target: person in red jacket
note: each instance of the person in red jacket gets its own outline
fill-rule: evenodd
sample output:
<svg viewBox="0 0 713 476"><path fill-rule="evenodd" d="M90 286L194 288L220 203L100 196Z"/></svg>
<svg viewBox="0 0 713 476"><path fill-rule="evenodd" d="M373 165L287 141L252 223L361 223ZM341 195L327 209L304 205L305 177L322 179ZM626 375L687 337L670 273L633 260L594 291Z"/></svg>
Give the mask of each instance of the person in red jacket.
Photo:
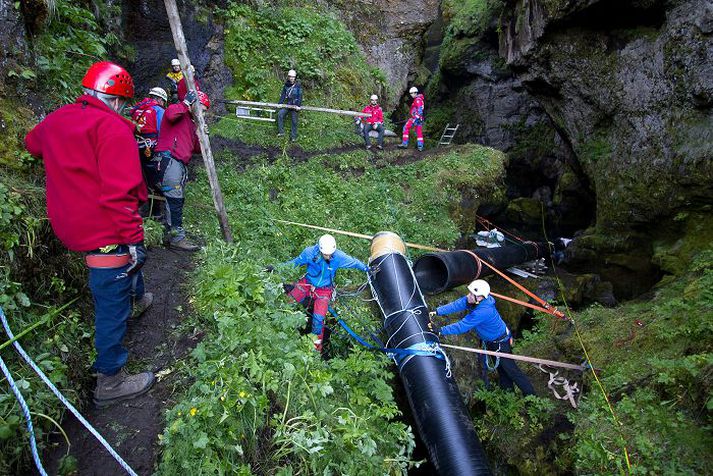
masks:
<svg viewBox="0 0 713 476"><path fill-rule="evenodd" d="M95 344L97 356L93 367L99 373L93 399L99 407L140 395L148 391L155 379L151 372L130 375L123 370L129 354L122 344L132 307L132 294L135 299L135 315L150 307L153 300L151 293L145 293L141 269L146 259L143 225L138 212L139 204L147 198L133 133L133 125L119 114L134 91L132 77L120 66L106 61L92 64L81 82L85 92L72 104L66 105L53 112L27 134L25 141L27 149L32 155L43 159L46 172L46 196L48 217L54 232L68 249L84 253L89 272L89 284L95 303Z"/></svg>
<svg viewBox="0 0 713 476"><path fill-rule="evenodd" d="M188 88L187 83L185 77L181 77L181 78L177 83L176 89L177 91L177 97L179 102L184 101L185 97L188 92ZM191 70L194 74L194 83L197 91L200 91L200 83L195 76L195 67L192 65L190 65Z"/></svg>
<svg viewBox="0 0 713 476"><path fill-rule="evenodd" d="M410 116L403 128L402 143L398 145L398 148L406 149L408 146L410 131L412 127L415 127L417 138L417 148L419 151L423 151L424 145L424 141L422 128L424 121L424 107L425 107L423 94L419 94L417 87L411 87L409 93L413 100L410 110Z"/></svg>
<svg viewBox="0 0 713 476"><path fill-rule="evenodd" d="M200 153L200 146L190 108L197 99L206 110L210 107L210 101L207 95L200 91L189 91L182 102L170 105L165 112L161 126L161 131L153 161L153 166L156 170L157 188L161 190L166 199L166 235L165 240L170 248L186 251L196 251L201 248L187 239L183 224L184 189L187 178L187 167L193 153Z"/></svg>
<svg viewBox="0 0 713 476"><path fill-rule="evenodd" d="M378 133L377 149L381 150L383 149L384 129L383 121L384 123L383 111L381 107L378 103L378 96L374 94L370 98L370 104L365 107L361 112L369 114L371 115L365 119L366 123L363 132L367 151L371 148L369 132L375 129Z"/></svg>

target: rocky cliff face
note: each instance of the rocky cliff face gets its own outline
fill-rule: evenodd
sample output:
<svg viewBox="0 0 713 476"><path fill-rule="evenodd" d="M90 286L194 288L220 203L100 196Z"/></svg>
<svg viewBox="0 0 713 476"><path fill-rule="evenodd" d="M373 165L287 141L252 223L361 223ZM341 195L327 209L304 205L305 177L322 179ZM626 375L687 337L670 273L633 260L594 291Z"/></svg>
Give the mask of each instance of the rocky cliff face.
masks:
<svg viewBox="0 0 713 476"><path fill-rule="evenodd" d="M324 3L337 10L340 16L347 24L361 45L369 62L383 71L388 87L383 104L391 108L396 106L400 97L417 78L422 71L420 65L424 47L424 34L432 23L438 18L440 0L385 0L377 3L372 0L356 0L348 2L341 0L328 0Z"/></svg>
<svg viewBox="0 0 713 476"><path fill-rule="evenodd" d="M713 200L713 37L713 2L701 0L677 1L556 1L519 0L508 3L501 21L500 52L528 92L536 99L571 146L573 153L592 186L596 199L596 226L575 242L570 254L572 264L597 268L608 278L621 283L634 276L650 276L654 282L657 278L657 268L651 264L654 242L672 231L671 222L685 222L675 229L686 229L686 214L709 207ZM623 285L624 294L636 294L637 289Z"/></svg>
<svg viewBox="0 0 713 476"><path fill-rule="evenodd" d="M571 267L596 271L614 282L618 295L625 297L642 292L661 277L655 253L675 230L691 229L687 217L709 211L713 198L713 1L704 0L468 0L460 2L442 1L443 39L426 95L430 102L427 130L430 137L439 135L446 123L460 123L459 140L480 142L507 151L510 157L510 204L507 210L488 210L507 220L534 225L540 222L540 203L544 203L550 225L564 234L587 228L568 253ZM428 49L423 64L412 71L430 69Z"/></svg>
<svg viewBox="0 0 713 476"><path fill-rule="evenodd" d="M713 135L713 4L708 1L663 2L609 1L564 2L559 8L543 7L542 2L526 0L512 4L514 14L502 22L501 51L518 76L566 136L593 185L597 196L597 223L598 227L630 229L633 224L646 226L695 205L713 201L712 177Z"/></svg>

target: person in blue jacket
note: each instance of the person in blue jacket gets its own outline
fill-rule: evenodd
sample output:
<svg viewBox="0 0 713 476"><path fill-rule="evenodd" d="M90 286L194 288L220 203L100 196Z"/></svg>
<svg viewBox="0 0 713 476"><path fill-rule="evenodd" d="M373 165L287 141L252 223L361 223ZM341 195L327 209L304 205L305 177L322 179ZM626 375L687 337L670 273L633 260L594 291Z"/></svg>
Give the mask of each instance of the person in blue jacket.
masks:
<svg viewBox="0 0 713 476"><path fill-rule="evenodd" d="M304 303L309 296L314 302L312 325L312 333L316 335L315 346L317 350L321 350L324 331L323 323L334 291L334 280L337 269L355 268L368 273L368 266L359 260L337 249L336 240L332 235L326 234L320 237L317 244L305 248L299 256L287 262L296 267L307 266L307 272L294 286L288 294L299 303Z"/></svg>
<svg viewBox="0 0 713 476"><path fill-rule="evenodd" d="M483 342L486 349L504 353L512 353L512 335L496 308L494 299L490 294L490 286L485 280L475 280L468 285L468 294L448 304L438 307L436 311L429 313L429 317L441 316L464 311L468 311L467 315L458 322L445 326L439 329L435 324L431 324L432 330L441 336L461 334L474 330ZM513 383L518 386L524 395L535 395L534 389L528 378L518 367L514 360L506 358L500 358L497 366L500 386L507 390L513 390ZM489 386L488 372L485 355L480 355L483 372L483 381Z"/></svg>

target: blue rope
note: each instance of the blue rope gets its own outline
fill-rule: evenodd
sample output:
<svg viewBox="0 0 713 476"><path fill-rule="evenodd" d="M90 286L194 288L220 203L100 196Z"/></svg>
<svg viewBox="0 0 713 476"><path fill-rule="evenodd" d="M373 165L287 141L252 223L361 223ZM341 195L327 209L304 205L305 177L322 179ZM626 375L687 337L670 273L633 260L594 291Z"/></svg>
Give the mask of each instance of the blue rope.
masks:
<svg viewBox="0 0 713 476"><path fill-rule="evenodd" d="M25 418L30 440L32 456L39 473L43 476L48 476L43 466L38 453L34 431L29 408L23 396L17 386L9 370L5 364L4 360L0 357L0 366L14 394L20 405ZM2 313L2 309L0 307L0 313Z"/></svg>
<svg viewBox="0 0 713 476"><path fill-rule="evenodd" d="M56 396L82 424L102 445L124 470L131 476L139 476L97 431L79 412L61 393L34 362L16 340L13 345L18 352L27 363ZM0 308L0 318L6 333L10 339L15 338L9 326L2 308Z"/></svg>
<svg viewBox="0 0 713 476"><path fill-rule="evenodd" d="M423 346L433 346L434 342L424 342L416 344L407 348L389 348L381 346L375 346L371 344L349 327L344 320L338 317L336 312L331 306L327 309L337 320L341 327L355 340L360 344L368 349L385 353L396 360L400 360L410 355L425 356L434 356L444 361L445 359L440 350L424 350Z"/></svg>

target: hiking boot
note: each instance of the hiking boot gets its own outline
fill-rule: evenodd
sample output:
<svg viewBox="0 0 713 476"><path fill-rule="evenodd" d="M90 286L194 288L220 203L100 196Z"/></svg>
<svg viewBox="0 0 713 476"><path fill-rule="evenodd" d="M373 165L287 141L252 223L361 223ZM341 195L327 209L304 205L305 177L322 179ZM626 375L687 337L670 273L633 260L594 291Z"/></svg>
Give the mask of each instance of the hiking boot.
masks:
<svg viewBox="0 0 713 476"><path fill-rule="evenodd" d="M377 149L379 150L383 150L383 146L381 145L377 145Z"/></svg>
<svg viewBox="0 0 713 476"><path fill-rule="evenodd" d="M154 298L153 294L149 292L145 292L141 299L136 302L133 307L132 311L131 318L137 318L141 316L146 310L152 306Z"/></svg>
<svg viewBox="0 0 713 476"><path fill-rule="evenodd" d="M397 148L402 149L406 149L408 148L408 144L400 143L402 144L397 145Z"/></svg>
<svg viewBox="0 0 713 476"><path fill-rule="evenodd" d="M178 241L170 241L170 249L191 252L195 252L201 249L201 247L193 243L187 238L184 238Z"/></svg>
<svg viewBox="0 0 713 476"><path fill-rule="evenodd" d="M110 376L100 373L97 374L97 385L94 392L94 404L98 407L105 407L121 401L131 399L144 394L149 390L155 381L155 375L151 372L145 372L133 375L130 375L122 368L117 374Z"/></svg>
<svg viewBox="0 0 713 476"><path fill-rule="evenodd" d="M371 145L366 145L366 150L370 150L371 149Z"/></svg>
<svg viewBox="0 0 713 476"><path fill-rule="evenodd" d="M424 147L420 146L421 147L417 147L417 149L420 153L421 152L424 150Z"/></svg>
<svg viewBox="0 0 713 476"><path fill-rule="evenodd" d="M280 132L277 134L277 137L284 137L284 133Z"/></svg>
<svg viewBox="0 0 713 476"><path fill-rule="evenodd" d="M322 340L321 338L317 338L314 342L315 351L320 352L322 351Z"/></svg>

